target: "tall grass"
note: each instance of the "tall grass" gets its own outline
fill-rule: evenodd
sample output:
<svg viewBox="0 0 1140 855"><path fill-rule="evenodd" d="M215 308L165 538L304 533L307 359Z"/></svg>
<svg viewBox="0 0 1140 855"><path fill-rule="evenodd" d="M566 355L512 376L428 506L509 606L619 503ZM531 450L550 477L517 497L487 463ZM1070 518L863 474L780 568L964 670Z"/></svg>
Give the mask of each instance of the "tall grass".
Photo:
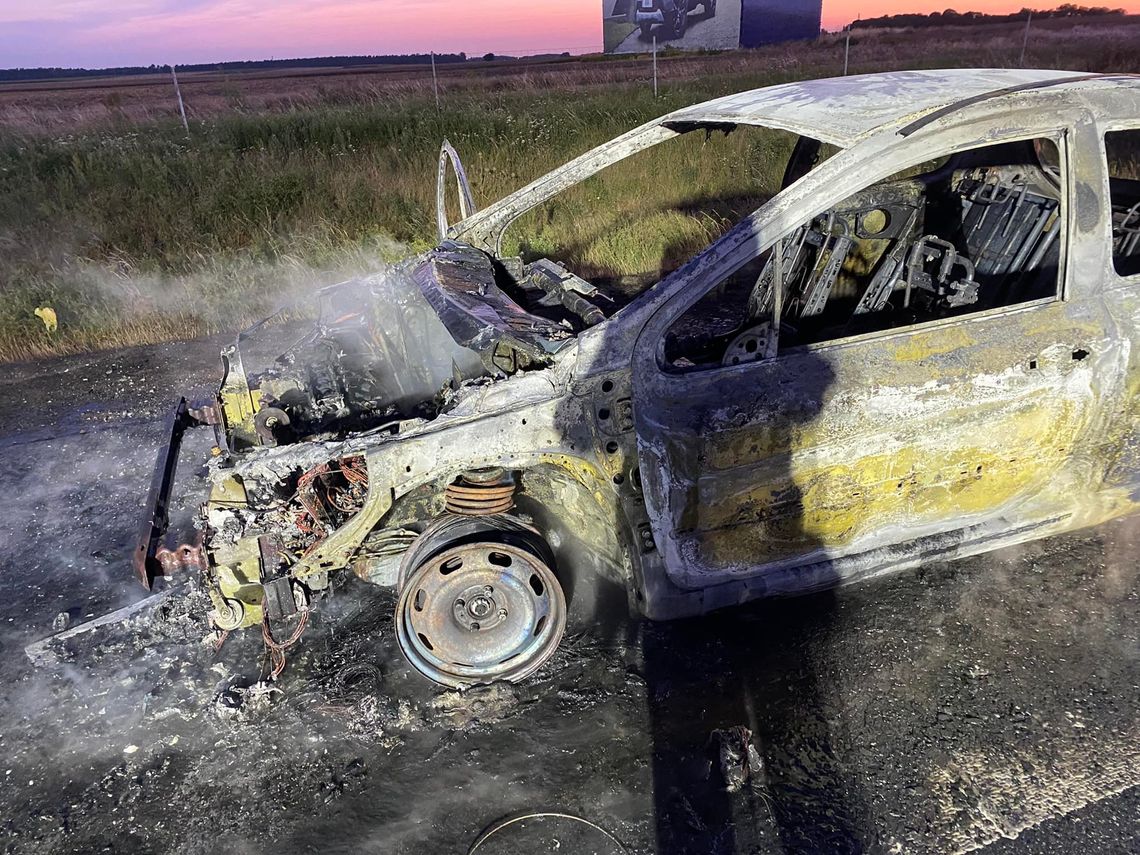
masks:
<svg viewBox="0 0 1140 855"><path fill-rule="evenodd" d="M193 117L188 141L162 87L0 93L0 360L191 336L239 327L294 293L430 245L434 237L435 162L441 138L448 137L462 154L479 202L494 200L570 158L663 112L715 96L796 78L833 75L841 70L841 47L827 37L816 43L704 57L672 57L662 63L663 97L653 99L644 61L589 61L478 71L448 69L443 81L443 109L436 111L429 79L408 74L186 81L183 86ZM651 277L704 244L773 191L776 140L734 134L722 141L685 136L665 164L650 152L552 202L519 223L508 236L511 251L557 254L604 278ZM990 34L886 33L853 39L853 71L956 65L1008 64L1020 49L1019 32ZM1122 31L1050 30L1036 41L1028 65L1140 70L1138 27ZM50 304L59 313L59 331L49 334L32 310Z"/></svg>

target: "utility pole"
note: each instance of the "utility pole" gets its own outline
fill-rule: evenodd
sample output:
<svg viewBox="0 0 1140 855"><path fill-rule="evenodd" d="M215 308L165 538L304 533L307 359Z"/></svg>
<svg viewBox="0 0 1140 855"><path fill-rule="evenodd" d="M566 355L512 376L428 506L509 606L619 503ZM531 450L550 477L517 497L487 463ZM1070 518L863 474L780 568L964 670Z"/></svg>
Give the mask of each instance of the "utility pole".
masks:
<svg viewBox="0 0 1140 855"><path fill-rule="evenodd" d="M843 75L848 76L849 60L850 40L851 32L855 24L859 22L860 18L858 16L854 21L850 22L845 29L845 39L844 66Z"/></svg>
<svg viewBox="0 0 1140 855"><path fill-rule="evenodd" d="M653 39L653 84L654 98L658 98L658 83L657 60L657 38L655 33Z"/></svg>
<svg viewBox="0 0 1140 855"><path fill-rule="evenodd" d="M189 139L190 134L184 104L174 66L170 64L170 68L180 114L186 135Z"/></svg>
<svg viewBox="0 0 1140 855"><path fill-rule="evenodd" d="M440 101L434 51L431 54L431 63L433 82L433 88L437 110L438 113L440 110Z"/></svg>
<svg viewBox="0 0 1140 855"><path fill-rule="evenodd" d="M1022 67L1024 67L1025 61L1025 57L1028 41L1032 16L1032 10L1027 10L1028 13L1026 25L1023 38L1023 42L1019 64Z"/></svg>

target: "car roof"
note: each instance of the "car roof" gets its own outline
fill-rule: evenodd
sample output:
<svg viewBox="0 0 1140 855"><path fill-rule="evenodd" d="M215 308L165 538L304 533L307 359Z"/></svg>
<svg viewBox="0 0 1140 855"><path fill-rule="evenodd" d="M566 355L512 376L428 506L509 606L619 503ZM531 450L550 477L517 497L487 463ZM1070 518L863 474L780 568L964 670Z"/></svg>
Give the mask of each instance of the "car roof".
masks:
<svg viewBox="0 0 1140 855"><path fill-rule="evenodd" d="M844 147L880 131L902 129L930 114L1003 94L1041 87L1119 85L1123 77L1140 86L1140 78L1124 75L1079 74L1072 71L1025 69L949 69L941 70L902 71L793 82L739 93L681 109L662 118L663 125L678 122L728 122L776 127Z"/></svg>

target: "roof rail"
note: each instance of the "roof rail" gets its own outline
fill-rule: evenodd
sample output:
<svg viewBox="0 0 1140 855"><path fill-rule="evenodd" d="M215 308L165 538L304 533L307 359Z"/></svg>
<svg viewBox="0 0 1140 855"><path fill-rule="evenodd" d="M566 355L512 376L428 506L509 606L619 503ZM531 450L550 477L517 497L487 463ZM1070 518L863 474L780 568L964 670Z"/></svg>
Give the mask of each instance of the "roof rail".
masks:
<svg viewBox="0 0 1140 855"><path fill-rule="evenodd" d="M1036 81L1003 88L969 97L937 109L900 128L897 132L900 136L906 137L945 116L964 108L983 101L1009 94L1105 77L1130 77L1135 75L1118 75L1094 73L1082 74Z"/></svg>

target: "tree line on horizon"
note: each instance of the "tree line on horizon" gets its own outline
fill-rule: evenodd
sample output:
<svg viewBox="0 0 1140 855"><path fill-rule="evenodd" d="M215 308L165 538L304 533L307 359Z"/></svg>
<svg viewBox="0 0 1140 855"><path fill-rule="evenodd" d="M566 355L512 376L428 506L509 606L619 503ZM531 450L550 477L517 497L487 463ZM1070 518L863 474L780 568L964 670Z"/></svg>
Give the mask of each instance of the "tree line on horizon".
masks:
<svg viewBox="0 0 1140 855"><path fill-rule="evenodd" d="M1026 20L1031 12L1033 18L1055 18L1118 15L1126 15L1124 8L1088 7L1072 4L1063 4L1051 10L1037 10L1026 7L1017 12L1004 14L994 14L970 11L960 13L953 9L928 13L904 13L859 19L848 25L848 29L907 27L913 28L984 23L1008 23Z"/></svg>
<svg viewBox="0 0 1140 855"><path fill-rule="evenodd" d="M177 69L184 72L265 70L299 68L353 67L373 65L406 65L431 63L432 53L398 55L363 55L232 61L213 63L177 64ZM0 69L0 81L14 81L101 76L125 76L167 73L169 66L152 64L147 66L129 66L93 69L49 67ZM435 54L436 64L459 63L469 61L466 52Z"/></svg>

